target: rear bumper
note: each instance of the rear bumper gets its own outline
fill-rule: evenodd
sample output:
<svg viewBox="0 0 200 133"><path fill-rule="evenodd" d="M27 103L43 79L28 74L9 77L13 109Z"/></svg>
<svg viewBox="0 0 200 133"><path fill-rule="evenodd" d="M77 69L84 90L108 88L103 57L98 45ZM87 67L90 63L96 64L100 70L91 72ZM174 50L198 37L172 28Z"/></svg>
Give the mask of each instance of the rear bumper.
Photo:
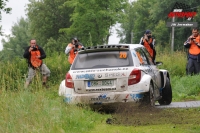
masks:
<svg viewBox="0 0 200 133"><path fill-rule="evenodd" d="M65 102L69 103L73 103L75 104L79 103L86 104L90 104L94 105L103 104L118 103L139 102L143 97L145 92L132 92L128 91L118 92L105 92L97 93L81 94L75 93L73 89L67 88L65 86L65 80L63 80L60 85L59 90L59 95L64 97Z"/></svg>

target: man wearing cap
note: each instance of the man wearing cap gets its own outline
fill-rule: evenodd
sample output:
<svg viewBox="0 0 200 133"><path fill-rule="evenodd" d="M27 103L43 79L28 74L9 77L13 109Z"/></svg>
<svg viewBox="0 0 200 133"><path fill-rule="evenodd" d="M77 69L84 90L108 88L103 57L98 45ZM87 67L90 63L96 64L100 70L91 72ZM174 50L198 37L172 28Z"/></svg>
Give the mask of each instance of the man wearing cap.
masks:
<svg viewBox="0 0 200 133"><path fill-rule="evenodd" d="M69 54L68 59L68 60L71 66L77 54L77 49L84 47L79 43L77 38L75 37L71 39L71 43L69 43L65 50L65 53L68 54Z"/></svg>
<svg viewBox="0 0 200 133"><path fill-rule="evenodd" d="M146 30L144 36L140 39L140 43L139 44L143 45L147 50L151 56L154 63L155 63L156 52L155 49L155 39L153 38L152 37L151 31L150 30Z"/></svg>

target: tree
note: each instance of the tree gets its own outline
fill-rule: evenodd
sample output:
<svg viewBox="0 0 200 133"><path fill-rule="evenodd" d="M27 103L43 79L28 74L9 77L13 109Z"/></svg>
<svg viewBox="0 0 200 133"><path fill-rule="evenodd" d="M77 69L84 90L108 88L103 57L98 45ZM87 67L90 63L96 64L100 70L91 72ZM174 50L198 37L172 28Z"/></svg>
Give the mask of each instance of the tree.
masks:
<svg viewBox="0 0 200 133"><path fill-rule="evenodd" d="M123 17L123 10L127 4L127 0L114 0L116 1L110 0L90 0L86 1L82 0L71 0L64 3L67 5L72 8L74 8L74 12L71 16L71 21L73 22L70 28L65 28L61 29L61 32L65 32L67 35L72 36L76 36L81 39L83 43L89 42L88 41L90 34L94 45L103 44L107 44L110 35L109 31L111 27Z"/></svg>
<svg viewBox="0 0 200 133"><path fill-rule="evenodd" d="M128 4L124 11L126 16L125 18L120 21L121 26L120 27L122 28L118 29L117 28L117 32L119 36L121 39L120 38L120 43L127 43L127 44L132 42L133 39L131 34L133 33L134 21L136 18L135 10L134 9L136 8L133 8L135 2L131 2L133 3Z"/></svg>
<svg viewBox="0 0 200 133"><path fill-rule="evenodd" d="M173 8L176 3L176 2L185 4L191 7L185 10L191 11L189 10L195 10L198 8L199 2L195 0L189 0L191 1L183 0L170 1L168 0L163 0L161 1L156 1L156 2L154 6L151 10L150 18L154 21L154 23L158 24L160 20L164 20L166 22L171 22L172 20L172 18L168 18L168 14ZM185 27L177 27L175 28L174 39L174 48L175 50L179 50L184 48L183 45L184 41L191 35L191 28ZM189 22L185 19L187 18L175 18L175 22ZM161 34L165 36L171 36L171 28L168 28L168 34L159 32ZM191 21L198 22L200 25L200 18L196 17L193 17L195 18ZM169 42L169 40L163 40L163 42ZM200 13L197 13L197 17L199 14ZM169 46L171 43L170 41Z"/></svg>
<svg viewBox="0 0 200 133"><path fill-rule="evenodd" d="M198 9L200 9L200 6L196 6L198 5L198 1L194 0L189 1L185 0L180 0L174 1L164 0L160 1L156 0L148 1L150 0L137 0L137 1L133 3L130 7L130 9L126 8L127 11L125 11L127 15L125 21L122 21L120 30L124 32L120 32L121 40L122 42L129 43L130 41L130 31L133 31L134 35L134 43L139 43L140 38L144 33L146 29L148 29L152 30L153 34L154 35L156 39L157 45L161 45L165 47L169 47L171 43L171 29L173 28L167 27L166 28L166 23L172 21L172 19L167 17L169 16L168 15L172 10L176 2L185 4L191 7L185 10ZM176 27L175 30L174 49L177 50L183 49L183 44L184 42L191 33L191 28L185 27ZM197 14L192 21L194 22L198 22L199 25L200 23L200 16L198 12ZM177 18L176 17L175 22L187 22L189 21L184 18ZM135 18L130 21L131 19L129 18Z"/></svg>
<svg viewBox="0 0 200 133"><path fill-rule="evenodd" d="M121 23L121 28L122 29L118 30L118 34L122 37L120 41L121 42L126 43L130 43L132 39L133 41L133 43L139 43L141 36L143 36L144 33L146 29L148 29L152 30L154 26L154 24L151 19L150 21L149 15L150 17L150 11L153 5L153 3L157 0L148 1L150 0L140 0L130 3L128 8L125 8L126 16L126 18ZM133 31L134 38L131 38L131 34ZM124 33L124 35L119 32L123 31Z"/></svg>
<svg viewBox="0 0 200 133"><path fill-rule="evenodd" d="M160 20L156 26L155 25L154 32L154 36L156 36L156 43L162 45L162 47L166 47L169 43L172 43L170 42L170 36L168 36L169 32L169 28L167 27L166 26L166 22L164 20ZM164 40L169 40L169 41L162 41Z"/></svg>
<svg viewBox="0 0 200 133"><path fill-rule="evenodd" d="M29 45L30 36L29 29L29 23L28 19L24 19L23 16L19 21L12 26L11 33L12 34L5 37L8 39L2 39L3 49L0 53L0 60L11 60L15 58L16 57L22 58L23 56L24 48Z"/></svg>
<svg viewBox="0 0 200 133"><path fill-rule="evenodd" d="M2 11L6 13L10 13L12 9L7 7L6 6L6 2L8 2L8 0L1 0L0 3L0 20L2 20L2 16L1 15ZM0 35L4 34L2 32L2 26L0 26Z"/></svg>
<svg viewBox="0 0 200 133"><path fill-rule="evenodd" d="M50 38L56 40L57 40L62 33L59 33L59 29L69 27L71 24L71 22L69 22L70 18L69 14L70 15L73 11L73 9L68 7L64 4L67 1L65 0L39 0L41 1L35 0L30 0L30 2L28 5L27 10L27 14L30 21L30 31L32 35L33 38L36 38L38 43L45 48L46 46L45 45ZM54 47L53 45L51 46L48 45L48 47Z"/></svg>

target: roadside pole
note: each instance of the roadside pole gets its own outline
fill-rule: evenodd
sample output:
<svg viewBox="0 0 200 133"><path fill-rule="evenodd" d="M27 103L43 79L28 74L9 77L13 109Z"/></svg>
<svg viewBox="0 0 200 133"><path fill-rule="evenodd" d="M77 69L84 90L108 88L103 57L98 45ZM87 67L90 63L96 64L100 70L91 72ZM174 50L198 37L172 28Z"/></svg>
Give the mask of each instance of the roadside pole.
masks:
<svg viewBox="0 0 200 133"><path fill-rule="evenodd" d="M171 40L172 38L171 47L171 51L173 54L174 48L174 33L175 27L173 25L172 29L172 33L171 36L172 34ZM172 24L175 20L175 17L172 18Z"/></svg>
<svg viewBox="0 0 200 133"><path fill-rule="evenodd" d="M131 31L131 45L133 41L132 42L133 38L133 31Z"/></svg>

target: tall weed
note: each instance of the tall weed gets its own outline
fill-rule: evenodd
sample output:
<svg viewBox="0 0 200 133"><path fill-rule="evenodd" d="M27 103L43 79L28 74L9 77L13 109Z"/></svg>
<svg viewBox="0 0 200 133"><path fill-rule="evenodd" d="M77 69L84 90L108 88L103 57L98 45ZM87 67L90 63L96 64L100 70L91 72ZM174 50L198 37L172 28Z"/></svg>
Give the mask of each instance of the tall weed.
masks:
<svg viewBox="0 0 200 133"><path fill-rule="evenodd" d="M0 65L1 65L0 70L1 75L0 78L0 91L10 90L14 91L23 89L25 80L26 80L28 71L28 67L27 63L25 59L21 59L17 58L15 60L11 62L9 61L5 62L1 62ZM64 54L55 53L57 52L53 53L51 57L47 57L47 58L43 60L44 62L49 68L51 72L51 75L49 79L48 78L48 83L51 87L52 86L59 84L65 77L66 72L69 70L70 66L67 60L68 60L68 57L63 53ZM41 83L42 77L39 72L38 72L34 78L30 86L30 88L39 89L42 85L42 81Z"/></svg>
<svg viewBox="0 0 200 133"><path fill-rule="evenodd" d="M186 75L186 69L187 59L187 55L185 51L176 51L172 53L170 49L169 48L165 48L159 47L161 46L157 47L157 52L156 61L160 61L163 62L163 65L159 66L159 68L167 69L169 72L171 76L182 76Z"/></svg>
<svg viewBox="0 0 200 133"><path fill-rule="evenodd" d="M38 132L43 133L47 133L45 132L54 133L60 132L67 133L76 133L85 132L85 133L94 128L95 125L100 121L105 120L107 116L103 116L86 108L73 105L69 105L62 102L62 98L57 97L53 99L49 99L48 95L46 94L51 93L45 90L40 90L34 93L31 92L27 90L25 91L20 91L20 93L10 92L1 94L0 107L0 113L1 111L0 120L0 132L11 133L23 133L21 132L30 133Z"/></svg>

